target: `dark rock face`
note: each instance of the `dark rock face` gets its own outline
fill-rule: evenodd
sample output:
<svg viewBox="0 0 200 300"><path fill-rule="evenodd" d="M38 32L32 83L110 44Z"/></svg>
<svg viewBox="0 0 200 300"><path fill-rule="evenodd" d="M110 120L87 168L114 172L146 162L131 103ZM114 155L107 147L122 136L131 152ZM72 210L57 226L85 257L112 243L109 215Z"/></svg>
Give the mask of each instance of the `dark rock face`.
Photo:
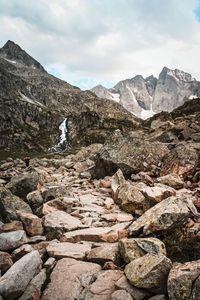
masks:
<svg viewBox="0 0 200 300"><path fill-rule="evenodd" d="M68 143L74 144L78 143L91 144L91 142L104 141L107 136L114 130L118 128L122 130L126 130L131 127L133 128L137 124L136 119L119 104L105 99L99 99L91 92L87 91L83 92L78 88L71 85L47 73L39 63L31 57L15 43L8 41L4 47L0 49L0 116L3 121L0 126L0 150L3 149L12 152L13 149L21 151L20 143L25 145L24 151L44 151L51 146L55 145L60 135L59 124L67 117Z"/></svg>

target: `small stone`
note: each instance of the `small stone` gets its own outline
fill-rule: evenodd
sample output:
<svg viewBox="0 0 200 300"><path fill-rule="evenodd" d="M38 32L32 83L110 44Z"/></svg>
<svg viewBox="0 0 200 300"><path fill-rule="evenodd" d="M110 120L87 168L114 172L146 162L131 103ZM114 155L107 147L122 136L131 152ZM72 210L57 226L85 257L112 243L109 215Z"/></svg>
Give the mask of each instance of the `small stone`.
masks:
<svg viewBox="0 0 200 300"><path fill-rule="evenodd" d="M124 299L128 300L132 300L133 299L131 295L127 292L124 290L118 290L114 292L111 296L111 300L126 300Z"/></svg>
<svg viewBox="0 0 200 300"><path fill-rule="evenodd" d="M106 198L105 202L104 203L104 204L107 210L108 208L108 210L111 209L114 204L114 202L112 198Z"/></svg>
<svg viewBox="0 0 200 300"><path fill-rule="evenodd" d="M100 180L100 185L105 188L110 188L111 186L111 182L107 180Z"/></svg>
<svg viewBox="0 0 200 300"><path fill-rule="evenodd" d="M56 262L55 258L52 257L48 258L48 260L44 263L43 267L47 269L52 269Z"/></svg>

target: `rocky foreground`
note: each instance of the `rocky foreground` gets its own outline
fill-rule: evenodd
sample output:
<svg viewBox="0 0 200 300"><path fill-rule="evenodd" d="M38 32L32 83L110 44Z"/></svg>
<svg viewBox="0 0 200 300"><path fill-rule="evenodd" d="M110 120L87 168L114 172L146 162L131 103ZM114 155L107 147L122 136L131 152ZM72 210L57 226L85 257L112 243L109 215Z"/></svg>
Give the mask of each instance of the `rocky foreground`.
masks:
<svg viewBox="0 0 200 300"><path fill-rule="evenodd" d="M0 299L35 299L50 300L54 299L119 300L139 300L148 299L155 300L200 299L200 249L199 245L200 231L200 219L198 211L200 207L200 173L198 167L193 168L193 177L185 180L183 166L181 176L174 167L171 172L163 176L143 171L133 174L129 179L125 179L126 170L125 161L112 177L106 175L104 179L95 179L95 174L99 161L93 158L100 152L101 162L106 146L95 144L83 149L76 154L52 159L31 159L30 167L26 168L24 163L21 159L14 160L10 158L0 163L0 267L1 271L0 286Z"/></svg>

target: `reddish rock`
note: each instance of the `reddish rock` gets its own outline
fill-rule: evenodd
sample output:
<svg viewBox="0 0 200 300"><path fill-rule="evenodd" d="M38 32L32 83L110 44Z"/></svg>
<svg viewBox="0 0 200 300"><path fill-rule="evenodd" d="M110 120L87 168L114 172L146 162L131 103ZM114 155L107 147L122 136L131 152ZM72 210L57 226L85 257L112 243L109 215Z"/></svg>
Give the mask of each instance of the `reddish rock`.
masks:
<svg viewBox="0 0 200 300"><path fill-rule="evenodd" d="M18 221L12 221L12 222L4 224L1 228L1 231L6 232L12 231L23 230L23 226L22 222Z"/></svg>
<svg viewBox="0 0 200 300"><path fill-rule="evenodd" d="M107 209L109 209L107 210L111 209L114 204L114 202L112 198L106 198L105 202L104 200L104 204L106 208Z"/></svg>
<svg viewBox="0 0 200 300"><path fill-rule="evenodd" d="M105 188L110 188L111 186L111 182L107 180L100 180L100 185Z"/></svg>
<svg viewBox="0 0 200 300"><path fill-rule="evenodd" d="M81 298L81 294L84 293L84 289L88 290L87 289L92 279L102 268L98 265L93 263L85 262L78 261L70 258L64 258L59 260L52 272L50 278L50 282L47 287L43 294L42 300L50 300L54 299L59 300L68 299L73 300Z"/></svg>
<svg viewBox="0 0 200 300"><path fill-rule="evenodd" d="M118 244L105 244L103 245L95 248L90 251L89 252L87 255L87 260L90 261L101 264L103 264L108 261L112 261L112 262L116 263L119 258L118 257Z"/></svg>
<svg viewBox="0 0 200 300"><path fill-rule="evenodd" d="M42 223L41 222L40 218L39 218L35 215L28 213L26 213L18 211L19 212L17 212L20 218L24 225L26 231L30 236L41 235L42 235L43 231Z"/></svg>
<svg viewBox="0 0 200 300"><path fill-rule="evenodd" d="M0 252L0 271L3 273L5 273L13 264L11 256L6 252Z"/></svg>
<svg viewBox="0 0 200 300"><path fill-rule="evenodd" d="M113 300L126 300L124 299L128 300L132 300L133 299L131 295L127 292L124 290L118 290L116 291L112 294L110 299Z"/></svg>
<svg viewBox="0 0 200 300"><path fill-rule="evenodd" d="M142 187L142 192L145 197L146 198L151 202L151 206L154 205L159 202L171 196L175 196L176 195L176 191L172 188L164 185L162 184L155 184L155 186L153 187L146 186Z"/></svg>

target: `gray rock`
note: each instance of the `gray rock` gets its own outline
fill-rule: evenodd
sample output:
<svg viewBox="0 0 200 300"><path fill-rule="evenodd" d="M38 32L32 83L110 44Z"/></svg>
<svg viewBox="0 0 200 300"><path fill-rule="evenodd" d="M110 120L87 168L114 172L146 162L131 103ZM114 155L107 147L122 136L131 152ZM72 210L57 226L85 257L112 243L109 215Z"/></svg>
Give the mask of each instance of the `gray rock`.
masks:
<svg viewBox="0 0 200 300"><path fill-rule="evenodd" d="M26 255L19 260L0 278L0 295L6 300L10 300L15 299L21 295L25 290L28 284L34 276L35 276L39 273L41 266L40 256L37 250L32 252Z"/></svg>
<svg viewBox="0 0 200 300"><path fill-rule="evenodd" d="M26 245L23 245L13 251L11 255L12 255L12 258L14 262L15 262L21 258L25 255L29 253L34 250L32 246L28 244L24 244Z"/></svg>
<svg viewBox="0 0 200 300"><path fill-rule="evenodd" d="M5 251L14 249L28 242L28 240L25 231L21 230L17 230L19 231L13 231L6 233L1 233L0 236L0 250Z"/></svg>
<svg viewBox="0 0 200 300"><path fill-rule="evenodd" d="M41 290L42 286L44 283L46 279L46 272L44 268L43 270L31 280L22 296L17 300L33 300L40 299L41 294Z"/></svg>
<svg viewBox="0 0 200 300"><path fill-rule="evenodd" d="M29 213L32 213L30 206L21 199L18 197L14 195L7 189L3 187L0 187L0 213L2 220L6 222L10 222L14 220L18 220L19 218L16 212L17 210Z"/></svg>

